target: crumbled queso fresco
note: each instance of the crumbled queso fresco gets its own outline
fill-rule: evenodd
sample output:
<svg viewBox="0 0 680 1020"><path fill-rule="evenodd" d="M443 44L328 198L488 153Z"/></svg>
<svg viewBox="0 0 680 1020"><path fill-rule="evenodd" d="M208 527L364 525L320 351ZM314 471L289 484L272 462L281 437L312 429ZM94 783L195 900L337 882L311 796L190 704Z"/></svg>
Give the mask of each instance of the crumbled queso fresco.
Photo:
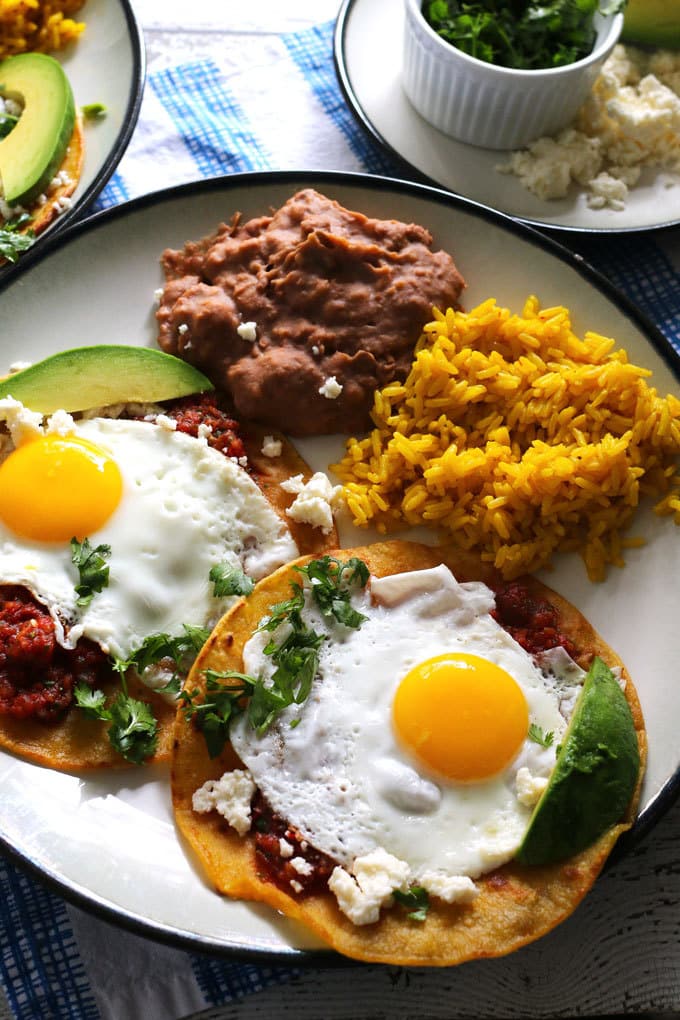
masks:
<svg viewBox="0 0 680 1020"><path fill-rule="evenodd" d="M625 208L629 192L638 182L643 166L680 171L680 53L660 50L651 53L618 44L601 71L589 98L579 111L573 123L554 137L539 138L525 149L512 153L508 162L495 167L500 172L516 175L525 187L543 201L565 197L573 181L585 189L587 205L593 209L609 208L620 210ZM669 177L667 187L675 184Z"/></svg>

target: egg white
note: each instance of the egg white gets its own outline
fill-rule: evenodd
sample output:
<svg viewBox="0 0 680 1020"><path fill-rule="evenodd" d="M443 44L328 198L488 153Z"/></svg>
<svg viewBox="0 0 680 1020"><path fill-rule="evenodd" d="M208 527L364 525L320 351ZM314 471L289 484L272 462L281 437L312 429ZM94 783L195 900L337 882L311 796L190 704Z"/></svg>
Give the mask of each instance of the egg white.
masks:
<svg viewBox="0 0 680 1020"><path fill-rule="evenodd" d="M318 675L307 702L287 709L261 738L241 718L232 728L232 744L274 810L299 830L310 843L349 869L355 859L380 848L409 864L413 880L426 873L474 878L511 858L519 846L533 807L518 796L517 775L521 767L533 780L547 779L555 763L555 752L583 679L583 672L562 655L548 656L542 669L489 614L495 596L483 583L459 584L444 566L371 581L371 592L354 599L356 607L368 617L358 631L327 624L309 602L307 610L313 629L330 634L321 649ZM527 738L515 760L501 773L480 783L454 783L428 773L399 743L391 723L392 700L399 682L414 665L450 650L480 655L505 669L520 686L527 700L530 720L555 735L553 746L546 748ZM271 677L271 661L262 651L271 634L255 633L244 649L244 670L250 674Z"/></svg>
<svg viewBox="0 0 680 1020"><path fill-rule="evenodd" d="M118 507L102 528L88 536L92 545L107 544L111 547L109 584L83 609L76 606L78 573L72 563L69 543L29 541L16 535L0 521L0 584L25 585L49 610L56 624L57 640L66 647L73 647L82 636L94 640L109 654L126 659L150 635L160 632L176 635L182 632L182 625L213 626L234 598L215 598L208 575L212 566L227 561L257 579L298 555L295 541L249 475L235 462L207 445L205 440L142 421L120 419L96 418L59 426L109 452L123 476L123 493Z"/></svg>

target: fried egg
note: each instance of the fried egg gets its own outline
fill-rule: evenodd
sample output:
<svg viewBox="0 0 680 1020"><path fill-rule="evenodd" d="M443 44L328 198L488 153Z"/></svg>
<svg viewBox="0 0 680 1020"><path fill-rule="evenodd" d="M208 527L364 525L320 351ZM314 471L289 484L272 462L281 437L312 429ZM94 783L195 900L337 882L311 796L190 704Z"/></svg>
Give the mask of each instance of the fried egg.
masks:
<svg viewBox="0 0 680 1020"><path fill-rule="evenodd" d="M239 465L195 437L143 421L101 418L78 421L59 411L44 426L29 412L22 413L12 400L0 409L9 425L15 446L5 451L0 468L0 584L24 585L48 609L56 624L57 641L71 649L82 636L94 640L110 655L126 659L152 633L181 634L183 625L212 626L234 599L214 597L210 568L225 561L257 579L298 554L294 540L249 475ZM78 572L72 561L70 538L110 546L108 585L83 608L77 605Z"/></svg>
<svg viewBox="0 0 680 1020"><path fill-rule="evenodd" d="M544 656L540 665L489 615L494 607L494 593L483 583L459 583L445 566L372 580L368 590L352 602L367 618L357 631L325 620L308 599L306 614L310 627L329 636L320 649L318 674L307 702L285 709L273 727L260 737L242 718L232 727L231 742L271 806L312 844L350 871L354 862L380 849L409 865L411 881L458 876L474 878L510 859L518 848L535 803L555 764L555 755L585 674L560 648ZM273 665L263 650L272 634L256 631L244 648L244 671L270 678ZM548 747L530 737L531 724L554 738Z"/></svg>

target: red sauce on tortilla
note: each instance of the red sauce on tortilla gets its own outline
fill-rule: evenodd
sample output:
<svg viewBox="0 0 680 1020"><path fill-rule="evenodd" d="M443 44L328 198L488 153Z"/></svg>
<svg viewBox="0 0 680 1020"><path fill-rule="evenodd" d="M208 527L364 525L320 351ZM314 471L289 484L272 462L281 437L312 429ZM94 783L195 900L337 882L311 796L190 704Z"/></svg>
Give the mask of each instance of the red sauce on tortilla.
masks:
<svg viewBox="0 0 680 1020"><path fill-rule="evenodd" d="M577 658L577 651L573 642L560 630L557 610L551 603L533 596L527 587L519 581L513 581L499 587L495 591L496 607L492 614L503 628L530 654L534 655L554 647L562 646L572 658Z"/></svg>
<svg viewBox="0 0 680 1020"><path fill-rule="evenodd" d="M239 423L220 407L220 398L215 392L193 395L173 401L165 411L167 416L177 421L177 430L198 437L200 425L207 426L210 430L207 440L207 444L230 458L240 459L246 456L246 450L239 433Z"/></svg>
<svg viewBox="0 0 680 1020"><path fill-rule="evenodd" d="M0 587L0 713L18 719L34 718L44 722L56 721L68 710L73 700L73 687L81 681L92 687L111 677L110 665L107 657L95 643L82 638L73 649L64 649L57 643L54 622L46 609L24 588L17 586Z"/></svg>
<svg viewBox="0 0 680 1020"><path fill-rule="evenodd" d="M274 812L259 790L255 794L251 807L252 817L252 830L255 836L255 851L258 870L262 876L277 885L289 894L306 894L325 890L329 876L337 864L331 858L311 846L299 832ZM295 859L303 859L310 869L308 874L298 871L291 862ZM286 857L281 854L282 845L291 847L291 851L286 850Z"/></svg>

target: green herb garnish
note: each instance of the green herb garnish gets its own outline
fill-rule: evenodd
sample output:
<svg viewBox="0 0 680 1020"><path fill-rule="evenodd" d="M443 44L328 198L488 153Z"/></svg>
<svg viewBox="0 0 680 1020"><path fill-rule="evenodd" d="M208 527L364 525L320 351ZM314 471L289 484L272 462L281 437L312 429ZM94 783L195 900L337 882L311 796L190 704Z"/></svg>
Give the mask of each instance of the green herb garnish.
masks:
<svg viewBox="0 0 680 1020"><path fill-rule="evenodd" d="M551 731L545 732L537 725L533 723L529 724L528 736L529 739L546 748L552 746L554 739L554 733Z"/></svg>
<svg viewBox="0 0 680 1020"><path fill-rule="evenodd" d="M422 10L427 21L437 34L457 48L471 56L486 62L519 69L534 69L564 66L582 59L592 51L596 36L593 20L598 9L606 15L623 10L626 0L425 0Z"/></svg>
<svg viewBox="0 0 680 1020"><path fill-rule="evenodd" d="M124 759L134 764L140 764L146 759L152 756L156 750L158 737L158 724L149 705L129 695L123 677L122 688L108 706L104 692L100 689L94 690L81 681L77 683L74 689L75 702L88 718L109 722L107 733L111 744L120 753Z"/></svg>
<svg viewBox="0 0 680 1020"><path fill-rule="evenodd" d="M32 219L28 213L23 213L15 219L6 222L0 228L0 257L14 264L18 259L19 255L31 247L35 240L35 233L31 230L20 233L19 230Z"/></svg>
<svg viewBox="0 0 680 1020"><path fill-rule="evenodd" d="M203 697L198 689L180 692L185 718L192 720L203 733L211 758L219 755L228 739L230 726L234 718L246 714L249 723L259 735L264 733L283 710L293 704L301 704L308 698L318 667L319 649L327 637L313 630L304 622L305 591L299 583L291 582L292 597L272 606L268 616L259 626L259 630L273 635L262 650L276 667L269 681L235 671L205 670L206 688ZM354 557L343 563L328 555L295 569L307 578L312 598L324 616L354 629L358 629L365 618L350 605L351 589L368 583L369 571L363 562ZM286 635L278 641L274 633L285 623L288 627ZM295 726L300 719L293 719L290 726Z"/></svg>
<svg viewBox="0 0 680 1020"><path fill-rule="evenodd" d="M79 597L75 604L81 608L89 605L95 594L100 592L108 585L109 577L109 567L106 561L111 554L111 546L104 544L99 545L93 548L86 537L82 543L74 537L70 540L72 562L79 572L79 583L75 586L75 590Z"/></svg>
<svg viewBox="0 0 680 1020"><path fill-rule="evenodd" d="M409 910L408 917L409 919L416 922L421 922L425 921L430 905L429 896L427 890L420 886L412 885L407 891L395 890L393 894L395 901Z"/></svg>
<svg viewBox="0 0 680 1020"><path fill-rule="evenodd" d="M147 637L139 648L132 652L128 659L114 659L113 668L123 677L131 667L141 676L151 666L167 660L174 665L173 675L163 690L170 693L179 693L182 677L187 674L194 659L209 636L209 629L185 624L181 636L172 636L166 633L158 633Z"/></svg>
<svg viewBox="0 0 680 1020"><path fill-rule="evenodd" d="M212 567L209 573L209 580L214 584L213 595L218 598L236 595L246 596L250 594L254 587L254 581L238 568L228 563L222 563Z"/></svg>
<svg viewBox="0 0 680 1020"><path fill-rule="evenodd" d="M81 106L81 111L85 119L90 121L103 119L107 114L107 107L103 104L99 102L87 104Z"/></svg>

